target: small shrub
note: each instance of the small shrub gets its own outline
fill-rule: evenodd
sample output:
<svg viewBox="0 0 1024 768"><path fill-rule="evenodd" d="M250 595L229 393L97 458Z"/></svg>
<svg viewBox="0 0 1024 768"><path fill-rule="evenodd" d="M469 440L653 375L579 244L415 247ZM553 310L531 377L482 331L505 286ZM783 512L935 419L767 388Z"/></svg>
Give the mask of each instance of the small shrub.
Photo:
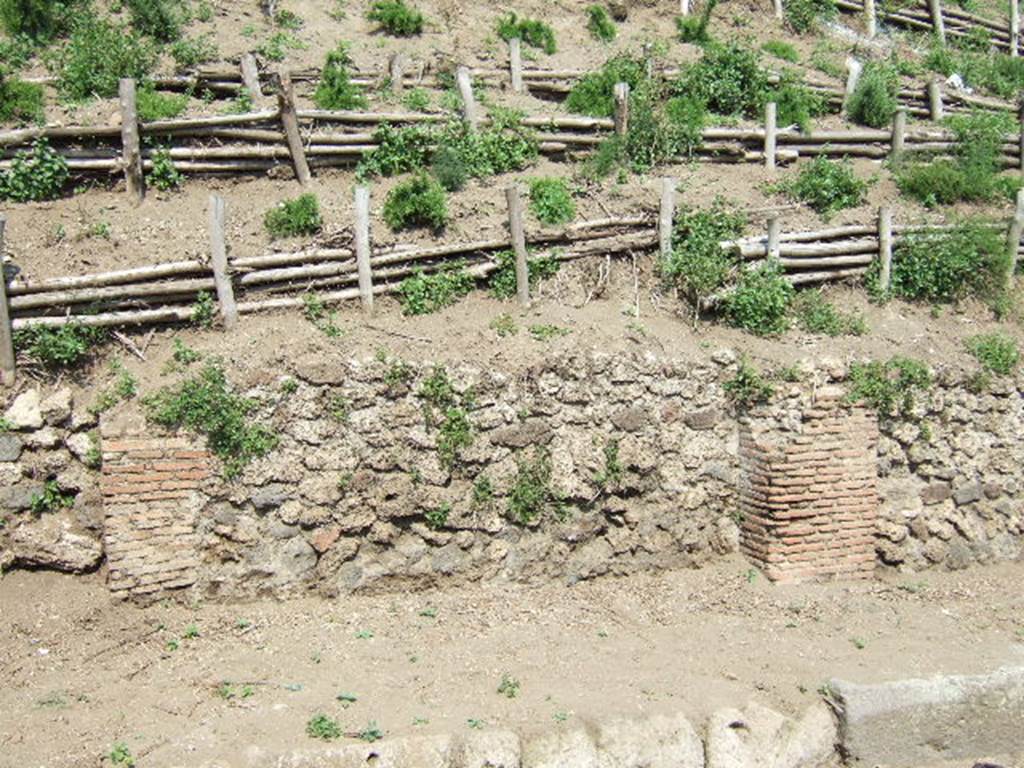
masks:
<svg viewBox="0 0 1024 768"><path fill-rule="evenodd" d="M180 38L183 24L183 19L180 10L169 0L121 0L128 9L133 27L138 31L164 43L170 43Z"/></svg>
<svg viewBox="0 0 1024 768"><path fill-rule="evenodd" d="M438 458L442 467L450 470L456 463L459 451L472 445L473 441L472 425L465 411L461 408L446 408L443 420L439 426L437 441Z"/></svg>
<svg viewBox="0 0 1024 768"><path fill-rule="evenodd" d="M95 97L108 98L117 96L119 78L144 79L156 63L156 51L152 44L125 27L92 14L86 14L75 24L68 39L49 61L55 73L59 90L64 97L75 102Z"/></svg>
<svg viewBox="0 0 1024 768"><path fill-rule="evenodd" d="M109 758L111 763L116 766L123 766L123 768L134 768L135 761L127 745L123 742L116 742L113 746L109 754Z"/></svg>
<svg viewBox="0 0 1024 768"><path fill-rule="evenodd" d="M631 91L636 89L645 78L645 68L643 60L626 54L619 54L607 60L600 70L586 74L573 86L565 101L565 107L569 112L598 117L611 117L614 113L614 100L613 91L616 83L623 82L629 84Z"/></svg>
<svg viewBox="0 0 1024 768"><path fill-rule="evenodd" d="M63 508L69 508L73 506L75 501L75 494L64 492L56 480L49 480L44 483L42 494L33 494L30 500L30 508L32 513L38 515L57 511Z"/></svg>
<svg viewBox="0 0 1024 768"><path fill-rule="evenodd" d="M787 314L794 292L792 285L783 277L781 268L778 263L769 261L754 269L745 271L741 274L734 291L725 301L726 314L732 324L760 336L780 334L788 328Z"/></svg>
<svg viewBox="0 0 1024 768"><path fill-rule="evenodd" d="M146 179L148 184L161 191L168 191L179 188L183 181L183 176L177 169L170 155L170 150L166 148L158 148L151 154L152 168Z"/></svg>
<svg viewBox="0 0 1024 768"><path fill-rule="evenodd" d="M630 95L630 120L622 151L632 170L638 173L645 173L660 164L689 157L701 144L705 113L703 104L691 98L680 96L673 97L662 103L660 87L650 81Z"/></svg>
<svg viewBox="0 0 1024 768"><path fill-rule="evenodd" d="M303 297L303 312L306 319L329 338L338 338L343 335L343 331L337 324L337 313L328 309L318 295L314 293L305 293Z"/></svg>
<svg viewBox="0 0 1024 768"><path fill-rule="evenodd" d="M813 91L787 74L784 74L779 84L768 91L764 101L775 101L777 108L777 120L780 125L796 124L805 132L809 132L811 118L826 114L829 109L829 104L823 95Z"/></svg>
<svg viewBox="0 0 1024 768"><path fill-rule="evenodd" d="M367 14L367 19L376 22L385 31L392 36L406 37L421 34L424 26L424 15L416 9L410 7L402 0L376 0Z"/></svg>
<svg viewBox="0 0 1024 768"><path fill-rule="evenodd" d="M538 519L545 511L552 510L558 518L564 515L563 504L551 488L552 467L549 453L544 449L537 449L534 453L532 459L521 458L517 459L517 472L508 494L507 511L511 519L522 524L528 524Z"/></svg>
<svg viewBox="0 0 1024 768"><path fill-rule="evenodd" d="M431 107L431 97L429 92L422 88L417 87L406 92L403 96L402 103L405 108L411 111L418 112L425 112Z"/></svg>
<svg viewBox="0 0 1024 768"><path fill-rule="evenodd" d="M786 193L792 198L805 203L827 220L835 213L841 210L859 205L863 202L869 183L854 176L851 163L846 159L839 161L832 160L824 155L819 155L801 168L796 178L779 184L775 188Z"/></svg>
<svg viewBox="0 0 1024 768"><path fill-rule="evenodd" d="M139 120L146 122L173 118L178 116L184 112L188 104L189 98L187 94L162 93L156 90L152 84L146 84L137 91L137 111Z"/></svg>
<svg viewBox="0 0 1024 768"><path fill-rule="evenodd" d="M257 47L256 52L261 56L271 61L280 62L286 58L288 51L295 50L302 50L306 48L306 44L290 33L282 30L274 33Z"/></svg>
<svg viewBox="0 0 1024 768"><path fill-rule="evenodd" d="M448 518L451 512L451 505L448 503L443 503L439 506L431 509L424 513L424 518L426 523L429 528L433 530L440 530L447 524Z"/></svg>
<svg viewBox="0 0 1024 768"><path fill-rule="evenodd" d="M612 439L607 442L603 448L604 460L604 466L602 470L595 478L595 482L601 489L618 486L624 477L625 469L619 458L619 440Z"/></svg>
<svg viewBox="0 0 1024 768"><path fill-rule="evenodd" d="M208 329L212 328L216 312L216 305L212 294L207 291L200 291L197 295L196 301L193 306L191 321L196 325L204 329Z"/></svg>
<svg viewBox="0 0 1024 768"><path fill-rule="evenodd" d="M515 38L521 39L524 44L542 50L549 55L554 54L557 48L554 31L549 25L539 20L526 18L519 18L515 12L510 13L500 19L497 28L498 37L506 41Z"/></svg>
<svg viewBox="0 0 1024 768"><path fill-rule="evenodd" d="M844 335L864 335L867 331L865 320L861 315L842 312L824 298L820 290L807 290L799 293L793 303L794 312L801 327L807 332L827 335L833 337Z"/></svg>
<svg viewBox="0 0 1024 768"><path fill-rule="evenodd" d="M26 354L31 359L50 369L62 369L73 368L92 358L98 347L107 340L107 330L99 327L86 326L79 323L72 323L54 328L36 325L17 331L14 338L16 348Z"/></svg>
<svg viewBox="0 0 1024 768"><path fill-rule="evenodd" d="M723 387L726 397L740 409L746 409L757 404L766 402L774 395L774 387L754 368L745 359L741 358L736 375L732 378L723 383Z"/></svg>
<svg viewBox="0 0 1024 768"><path fill-rule="evenodd" d="M519 330L512 316L506 312L494 318L490 323L489 327L496 332L499 337L503 338L516 335Z"/></svg>
<svg viewBox="0 0 1024 768"><path fill-rule="evenodd" d="M498 265L497 271L493 272L489 281L489 286L494 297L503 300L511 299L516 295L517 287L515 271L515 257L513 251L503 251L496 254L494 258ZM530 257L527 261L528 274L531 291L535 288L540 281L551 278L559 271L560 262L554 258L546 257ZM499 331L499 335L508 335L503 334Z"/></svg>
<svg viewBox="0 0 1024 768"><path fill-rule="evenodd" d="M971 50L969 45L955 45L942 46L935 42L925 58L924 66L947 77L955 73L960 75L968 85L994 96L1006 99L1015 99L1024 86L1024 60L990 50L989 46L985 45L983 51Z"/></svg>
<svg viewBox="0 0 1024 768"><path fill-rule="evenodd" d="M547 342L552 340L569 334L571 330L550 324L535 324L528 327L528 331L530 335L535 341L542 342Z"/></svg>
<svg viewBox="0 0 1024 768"><path fill-rule="evenodd" d="M186 428L205 435L210 451L224 462L226 477L235 477L247 463L270 452L277 444L276 432L267 425L250 423L249 418L255 407L255 402L232 391L222 367L218 363L208 362L197 375L182 382L175 387L165 387L143 400L148 418L155 423L168 428Z"/></svg>
<svg viewBox="0 0 1024 768"><path fill-rule="evenodd" d="M682 42L703 45L712 42L708 29L711 16L719 0L707 0L699 16L676 17L676 24L679 38Z"/></svg>
<svg viewBox="0 0 1024 768"><path fill-rule="evenodd" d="M23 37L35 43L47 42L63 32L71 19L77 5L82 5L74 0L63 1L57 0L0 0L0 26L12 37Z"/></svg>
<svg viewBox="0 0 1024 768"><path fill-rule="evenodd" d="M69 177L67 163L59 153L52 149L44 138L39 138L33 143L31 152L20 151L16 153L9 170L0 171L0 198L20 202L51 200L59 197Z"/></svg>
<svg viewBox="0 0 1024 768"><path fill-rule="evenodd" d="M264 219L265 228L273 239L315 234L321 230L322 222L318 199L314 193L305 193L296 198L283 201L266 213Z"/></svg>
<svg viewBox="0 0 1024 768"><path fill-rule="evenodd" d="M405 278L399 285L398 292L403 314L410 315L419 315L432 313L455 303L470 292L475 285L473 277L467 273L460 264L431 274L425 274L419 270L413 276Z"/></svg>
<svg viewBox="0 0 1024 768"><path fill-rule="evenodd" d="M587 28L593 38L596 40L604 42L611 42L616 38L617 32L615 25L607 11L603 6L595 4L588 7L587 12Z"/></svg>
<svg viewBox="0 0 1024 768"><path fill-rule="evenodd" d="M787 23L793 31L799 34L803 34L817 30L822 21L834 19L837 14L837 8L834 0L787 0L784 7L784 15Z"/></svg>
<svg viewBox="0 0 1024 768"><path fill-rule="evenodd" d="M273 20L276 27L284 29L296 31L302 28L304 24L303 20L295 13L287 9L277 10Z"/></svg>
<svg viewBox="0 0 1024 768"><path fill-rule="evenodd" d="M967 221L949 231L914 233L901 239L894 249L891 278L891 291L895 296L932 302L950 302L972 294L988 295L994 290L996 278L1005 259L1003 236L998 232L978 222Z"/></svg>
<svg viewBox="0 0 1024 768"><path fill-rule="evenodd" d="M576 215L575 203L564 179L558 178L539 178L530 180L530 209L534 216L542 223L550 225L564 224L572 220Z"/></svg>
<svg viewBox="0 0 1024 768"><path fill-rule="evenodd" d="M731 41L725 45L716 43L706 46L701 60L684 69L675 87L676 93L701 101L709 111L724 115L745 115L749 117L759 117L766 99L768 88L767 74L761 66L758 52Z"/></svg>
<svg viewBox="0 0 1024 768"><path fill-rule="evenodd" d="M437 136L431 129L416 125L400 128L384 123L374 132L374 141L378 146L362 159L357 168L357 176L361 179L383 176L387 177L425 168L433 154Z"/></svg>
<svg viewBox="0 0 1024 768"><path fill-rule="evenodd" d="M931 386L931 375L926 365L911 358L894 357L886 362L874 361L867 363L851 363L849 374L849 391L847 397L849 402L862 402L874 409L882 416L909 418L918 394Z"/></svg>
<svg viewBox="0 0 1024 768"><path fill-rule="evenodd" d="M0 122L22 126L34 123L42 124L45 120L43 90L41 85L26 82L16 77L7 75L0 64Z"/></svg>
<svg viewBox="0 0 1024 768"><path fill-rule="evenodd" d="M659 271L664 279L680 290L693 311L693 323L697 324L702 306L709 297L724 286L733 266L733 259L721 249L719 243L723 240L732 239L742 234L746 221L742 214L727 209L720 200L716 200L710 208L702 210L682 210L676 217L673 233L673 249L669 258L659 261Z"/></svg>
<svg viewBox="0 0 1024 768"><path fill-rule="evenodd" d="M317 714L308 721L306 727L306 734L312 738L327 741L332 741L340 738L343 734L341 727L336 720L323 714Z"/></svg>
<svg viewBox="0 0 1024 768"><path fill-rule="evenodd" d="M370 721L365 728L358 732L357 738L367 743L373 743L384 738L384 732L380 729L375 721Z"/></svg>
<svg viewBox="0 0 1024 768"><path fill-rule="evenodd" d="M854 122L873 128L885 128L891 124L894 113L898 107L897 94L899 83L898 75L892 66L879 62L868 62L865 66L855 88L846 105L847 116Z"/></svg>
<svg viewBox="0 0 1024 768"><path fill-rule="evenodd" d="M791 63L799 63L800 57L795 47L791 44L787 42L773 39L765 42L762 46L762 50L775 57Z"/></svg>
<svg viewBox="0 0 1024 768"><path fill-rule="evenodd" d="M182 69L193 69L200 64L216 60L219 54L217 46L210 35L204 35L196 38L184 38L177 40L169 47L169 51L177 66Z"/></svg>
<svg viewBox="0 0 1024 768"><path fill-rule="evenodd" d="M995 374L1010 375L1019 363L1020 357L1016 342L1013 338L1001 333L979 334L966 340L966 345L968 350L981 364L985 370Z"/></svg>
<svg viewBox="0 0 1024 768"><path fill-rule="evenodd" d="M519 680L507 674L503 674L496 693L504 696L509 699L516 698L520 690L521 685Z"/></svg>
<svg viewBox="0 0 1024 768"><path fill-rule="evenodd" d="M494 493L493 485L490 479L486 475L481 475L476 478L473 485L472 502L473 507L477 509L483 508L489 505L493 499Z"/></svg>
<svg viewBox="0 0 1024 768"><path fill-rule="evenodd" d="M409 180L394 187L387 195L383 209L383 218L391 229L396 231L407 228L421 226L430 228L436 231L444 228L448 220L447 198L444 188L434 179L424 173L419 173Z"/></svg>
<svg viewBox="0 0 1024 768"><path fill-rule="evenodd" d="M360 87L355 85L351 81L350 67L352 63L347 44L342 42L327 57L314 97L314 102L320 109L331 110L351 110L365 108L368 102Z"/></svg>

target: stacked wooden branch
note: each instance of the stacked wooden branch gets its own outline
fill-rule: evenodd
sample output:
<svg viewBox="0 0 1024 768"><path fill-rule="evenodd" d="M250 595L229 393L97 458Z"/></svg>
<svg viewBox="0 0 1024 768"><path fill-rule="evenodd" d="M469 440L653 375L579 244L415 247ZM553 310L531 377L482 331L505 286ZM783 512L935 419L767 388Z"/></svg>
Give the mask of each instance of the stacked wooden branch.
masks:
<svg viewBox="0 0 1024 768"><path fill-rule="evenodd" d="M1010 24L1008 20L996 20L985 18L958 8L947 5L941 7L941 17L945 35L962 38L967 37L976 29L982 29L988 36L993 46L1004 51L1009 51L1011 46ZM878 6L876 12L881 19L915 30L933 31L934 25L933 16L926 4L921 5L889 9ZM864 0L836 0L836 5L840 10L858 13L864 13Z"/></svg>

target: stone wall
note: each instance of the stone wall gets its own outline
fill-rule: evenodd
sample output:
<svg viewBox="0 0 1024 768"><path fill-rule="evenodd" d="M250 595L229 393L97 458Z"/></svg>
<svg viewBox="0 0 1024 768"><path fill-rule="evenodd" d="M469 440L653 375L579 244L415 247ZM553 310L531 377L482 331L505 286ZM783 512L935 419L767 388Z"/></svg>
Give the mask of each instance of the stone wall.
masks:
<svg viewBox="0 0 1024 768"><path fill-rule="evenodd" d="M272 425L280 440L278 447L234 479L191 477L177 517L169 511L160 521L170 537L181 536L177 562L198 562L191 577L180 571L169 583L193 582L203 593L228 597L420 587L480 579L566 581L694 565L738 549L745 471L739 456L740 428L783 439L800 433L827 387L844 383L844 366L826 363L805 371L799 383L777 383L775 398L741 418L727 400L723 386L736 372L735 355L723 350L698 363L649 356L574 355L557 357L515 372L452 365L444 372L445 388L433 364L374 359L330 362L319 357L291 361L290 370L249 383L246 392L258 405L254 417ZM942 371L912 421L881 422L877 453L879 508L873 539L879 563L903 568L952 567L1020 556L1024 530L1021 490L1024 479L1024 378L995 380L984 394L971 394L964 374ZM103 521L97 473L87 467L95 421L60 392L43 396L29 389L8 408L12 430L0 436L0 467L5 525L0 531L0 564L90 571L101 562ZM48 480L77 495L72 508L33 515L30 502ZM112 587L128 572L112 545L107 553ZM127 459L105 443L107 484ZM113 545L124 519L108 510L108 543ZM135 491L124 489L111 500L123 505ZM136 420L141 438L154 437ZM137 403L121 407L138 416Z"/></svg>

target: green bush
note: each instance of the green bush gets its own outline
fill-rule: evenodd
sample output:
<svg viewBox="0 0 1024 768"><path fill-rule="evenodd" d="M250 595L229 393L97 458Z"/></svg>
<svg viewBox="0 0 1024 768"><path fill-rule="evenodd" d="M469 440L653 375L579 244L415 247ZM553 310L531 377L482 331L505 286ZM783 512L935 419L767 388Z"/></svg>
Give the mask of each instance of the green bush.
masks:
<svg viewBox="0 0 1024 768"><path fill-rule="evenodd" d="M384 122L374 133L374 141L378 146L363 158L357 168L357 175L361 180L383 175L387 177L424 168L432 157L437 140L437 134L430 128L415 125L399 128Z"/></svg>
<svg viewBox="0 0 1024 768"><path fill-rule="evenodd" d="M189 99L187 94L164 93L157 91L151 83L147 83L137 91L137 112L139 120L146 122L168 119L176 117L183 113L187 107Z"/></svg>
<svg viewBox="0 0 1024 768"><path fill-rule="evenodd" d="M296 198L283 201L265 213L264 224L266 229L272 238L292 237L302 235L311 235L320 231L322 227L322 220L317 197L312 193L305 193Z"/></svg>
<svg viewBox="0 0 1024 768"><path fill-rule="evenodd" d="M966 342L967 349L981 364L984 370L997 374L1004 375L1010 375L1020 362L1020 355L1015 339L1002 333L991 333L972 336Z"/></svg>
<svg viewBox="0 0 1024 768"><path fill-rule="evenodd" d="M863 335L868 331L863 315L842 312L825 299L820 290L812 289L799 292L793 302L793 311L801 327L807 332L827 335L833 337L844 335Z"/></svg>
<svg viewBox="0 0 1024 768"><path fill-rule="evenodd" d="M420 315L432 313L451 305L472 291L475 285L473 277L466 272L461 264L430 274L425 274L418 270L413 276L405 278L398 286L399 299L404 315Z"/></svg>
<svg viewBox="0 0 1024 768"><path fill-rule="evenodd" d="M604 42L611 42L616 38L617 32L615 25L607 11L603 6L595 4L588 7L587 12L588 21L587 26L589 32L594 39Z"/></svg>
<svg viewBox="0 0 1024 768"><path fill-rule="evenodd" d="M203 63L217 59L219 54L217 46L210 35L204 35L194 38L181 38L172 43L168 49L177 66L181 69L192 69Z"/></svg>
<svg viewBox="0 0 1024 768"><path fill-rule="evenodd" d="M63 2L59 0L0 0L0 25L11 37L23 37L37 43L47 42L65 31L77 6L83 4L77 0L70 0Z"/></svg>
<svg viewBox="0 0 1024 768"><path fill-rule="evenodd" d="M367 14L367 19L377 23L390 35L404 37L422 34L424 23L424 15L416 9L410 7L402 0L376 0Z"/></svg>
<svg viewBox="0 0 1024 768"><path fill-rule="evenodd" d="M884 363L879 361L851 364L848 378L849 382L847 400L852 403L863 402L885 417L910 418L918 394L929 389L932 381L930 372L924 364L911 358L895 357Z"/></svg>
<svg viewBox="0 0 1024 768"><path fill-rule="evenodd" d="M549 55L554 54L557 48L554 31L549 25L539 20L526 18L519 18L515 12L511 12L500 19L497 28L498 37L506 41L515 38L519 38L527 45L542 50Z"/></svg>
<svg viewBox="0 0 1024 768"><path fill-rule="evenodd" d="M631 167L636 173L644 173L662 163L689 157L701 144L706 111L702 103L684 96L675 96L663 102L659 84L648 81L630 95L630 119L623 147L623 152Z"/></svg>
<svg viewBox="0 0 1024 768"><path fill-rule="evenodd" d="M821 21L832 20L837 14L837 8L834 0L786 0L784 7L784 15L787 23L797 34L804 34L818 29Z"/></svg>
<svg viewBox="0 0 1024 768"><path fill-rule="evenodd" d="M530 188L529 195L531 212L543 224L554 225L567 223L575 217L576 212L575 205L570 191L564 179L558 178L539 178L530 180Z"/></svg>
<svg viewBox="0 0 1024 768"><path fill-rule="evenodd" d="M703 45L710 43L712 39L708 32L708 28L711 16L719 0L707 0L699 16L680 16L675 19L679 38L682 42Z"/></svg>
<svg viewBox="0 0 1024 768"><path fill-rule="evenodd" d="M351 82L350 67L352 63L347 43L341 42L327 57L314 97L314 102L320 109L333 110L351 110L365 108L368 102L360 87Z"/></svg>
<svg viewBox="0 0 1024 768"><path fill-rule="evenodd" d="M9 170L0 172L0 198L17 202L39 201L54 199L60 195L69 177L67 163L61 155L50 147L46 139L40 138L33 143L31 153L23 150L16 153Z"/></svg>
<svg viewBox="0 0 1024 768"><path fill-rule="evenodd" d="M148 419L159 425L173 429L184 428L206 435L209 450L224 462L226 477L234 477L252 460L266 455L277 445L277 438L273 429L266 425L250 423L250 417L255 407L255 402L232 391L222 367L214 362L208 362L198 374L174 387L165 387L143 400Z"/></svg>
<svg viewBox="0 0 1024 768"><path fill-rule="evenodd" d="M54 328L36 325L15 332L14 339L15 347L34 361L49 369L62 369L73 368L92 358L97 348L107 340L107 332L104 328L88 326L75 322L70 324Z"/></svg>
<svg viewBox="0 0 1024 768"><path fill-rule="evenodd" d="M722 384L727 398L741 410L745 410L756 404L767 402L774 395L774 387L754 368L749 364L745 358L740 359L736 375Z"/></svg>
<svg viewBox="0 0 1024 768"><path fill-rule="evenodd" d="M517 473L508 494L507 511L511 519L522 524L534 523L545 511L552 510L557 518L562 518L565 514L562 501L551 487L552 469L550 454L544 449L537 449L531 459L523 458L517 459Z"/></svg>
<svg viewBox="0 0 1024 768"><path fill-rule="evenodd" d="M795 289L783 276L781 267L776 261L769 261L756 268L742 272L734 290L725 300L724 306L727 317L733 325L760 336L782 334L788 327L788 313Z"/></svg>
<svg viewBox="0 0 1024 768"><path fill-rule="evenodd" d="M759 53L732 41L726 44L713 43L706 46L701 60L684 69L675 87L677 93L702 101L708 110L723 115L745 115L749 117L760 117L768 90L767 74L761 66Z"/></svg>
<svg viewBox="0 0 1024 768"><path fill-rule="evenodd" d="M863 202L869 183L856 177L849 161L845 158L840 161L831 160L824 155L819 155L809 163L803 165L795 178L778 184L775 188L786 193L792 198L807 204L826 219L841 210L859 205Z"/></svg>
<svg viewBox="0 0 1024 768"><path fill-rule="evenodd" d="M0 122L7 124L26 125L33 123L41 124L45 121L43 89L41 85L26 82L14 76L7 75L0 65Z"/></svg>
<svg viewBox="0 0 1024 768"><path fill-rule="evenodd" d="M412 178L394 187L387 195L383 209L383 217L390 228L395 231L406 228L424 226L436 231L444 228L448 220L448 210L446 193L440 183L425 173L418 173Z"/></svg>
<svg viewBox="0 0 1024 768"><path fill-rule="evenodd" d="M302 50L309 47L293 34L279 29L259 44L256 50L257 54L271 61L278 62L284 61L289 50Z"/></svg>
<svg viewBox="0 0 1024 768"><path fill-rule="evenodd" d="M1006 260L1003 234L979 222L967 221L948 231L913 233L900 240L894 250L891 275L891 293L896 296L933 302L950 302L973 294L988 295L994 291L997 277Z"/></svg>
<svg viewBox="0 0 1024 768"><path fill-rule="evenodd" d="M776 103L778 124L782 126L796 124L805 132L809 132L811 118L826 114L829 109L828 101L822 94L814 92L790 76L784 74L779 84L768 91L765 96L765 102L772 101Z"/></svg>
<svg viewBox="0 0 1024 768"><path fill-rule="evenodd" d="M180 9L180 5L167 0L122 0L129 12L133 27L138 31L164 43L170 43L181 37L184 19Z"/></svg>
<svg viewBox="0 0 1024 768"><path fill-rule="evenodd" d="M489 281L489 285L492 295L496 298L503 300L512 299L517 293L517 284L515 270L515 254L511 251L503 251L495 254L494 259L499 266L492 274ZM540 281L553 277L558 271L560 267L560 262L554 258L546 257L531 257L527 259L528 279L531 292ZM505 333L499 331L500 336L508 335L512 331Z"/></svg>
<svg viewBox="0 0 1024 768"><path fill-rule="evenodd" d="M148 184L161 191L168 191L179 188L183 181L183 177L176 167L167 148L160 148L153 151L152 156L152 168L146 178Z"/></svg>
<svg viewBox="0 0 1024 768"><path fill-rule="evenodd" d="M600 70L586 74L573 86L565 101L565 107L569 112L597 117L611 117L614 113L614 86L621 81L630 85L631 91L636 89L645 78L645 66L643 61L627 54L619 54L607 60Z"/></svg>
<svg viewBox="0 0 1024 768"><path fill-rule="evenodd" d="M676 217L673 233L673 247L670 257L659 261L659 270L662 277L680 291L692 309L694 325L698 321L702 306L709 297L725 285L735 262L719 245L721 241L735 238L742 234L747 220L742 214L729 209L718 199L710 208L698 210L683 209Z"/></svg>
<svg viewBox="0 0 1024 768"><path fill-rule="evenodd" d="M118 94L118 83L121 78L144 79L156 63L156 50L150 43L125 27L90 14L75 24L69 37L49 61L56 76L58 88L65 98L76 101L97 97L109 98Z"/></svg>
<svg viewBox="0 0 1024 768"><path fill-rule="evenodd" d="M853 122L874 128L884 128L891 125L894 113L898 107L897 95L899 80L896 70L889 64L871 61L866 64L846 105L847 114Z"/></svg>
<svg viewBox="0 0 1024 768"><path fill-rule="evenodd" d="M762 50L777 58L793 63L798 63L800 58L796 48L790 43L774 39L765 42L762 46Z"/></svg>
<svg viewBox="0 0 1024 768"><path fill-rule="evenodd" d="M966 50L955 45L943 46L935 43L926 57L924 63L927 68L947 77L955 73L960 74L968 85L992 95L1006 99L1015 99L1024 87L1024 59L1011 57L1008 55L987 50L981 52Z"/></svg>

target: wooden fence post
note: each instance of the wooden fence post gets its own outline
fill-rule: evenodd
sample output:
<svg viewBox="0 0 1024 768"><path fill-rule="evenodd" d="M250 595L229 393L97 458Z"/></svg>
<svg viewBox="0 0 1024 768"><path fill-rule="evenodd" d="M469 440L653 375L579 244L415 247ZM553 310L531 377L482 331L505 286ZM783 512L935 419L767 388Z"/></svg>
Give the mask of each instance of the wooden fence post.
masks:
<svg viewBox="0 0 1024 768"><path fill-rule="evenodd" d="M528 306L530 299L528 260L523 219L522 203L518 186L512 185L505 189L508 208L510 233L515 259L515 269L518 301L521 306Z"/></svg>
<svg viewBox="0 0 1024 768"><path fill-rule="evenodd" d="M16 361L13 343L13 332L6 290L6 275L3 269L6 218L0 215L0 384L7 386L13 386L15 382L16 370Z"/></svg>
<svg viewBox="0 0 1024 768"><path fill-rule="evenodd" d="M891 269L893 250L892 231L893 213L891 207L880 207L878 213L878 232L880 268L879 277L879 288L884 293L890 289L891 279Z"/></svg>
<svg viewBox="0 0 1024 768"><path fill-rule="evenodd" d="M401 94L404 88L404 74L409 62L408 56L400 52L392 55L389 61L389 74L391 90L394 94Z"/></svg>
<svg viewBox="0 0 1024 768"><path fill-rule="evenodd" d="M877 17L876 13L875 0L864 0L864 6L866 33L869 39L875 38L877 34Z"/></svg>
<svg viewBox="0 0 1024 768"><path fill-rule="evenodd" d="M1019 43L1020 15L1019 0L1010 0L1010 57L1019 57Z"/></svg>
<svg viewBox="0 0 1024 768"><path fill-rule="evenodd" d="M145 191L136 102L136 87L135 80L130 78L119 79L119 93L121 116L122 160L128 193L137 205L144 199Z"/></svg>
<svg viewBox="0 0 1024 768"><path fill-rule="evenodd" d="M781 20L784 18L784 13L783 0L773 0L774 15L776 19Z"/></svg>
<svg viewBox="0 0 1024 768"><path fill-rule="evenodd" d="M294 100L294 91L290 73L282 67L276 74L279 107L282 126L285 133L296 177L300 184L304 186L310 182L310 173L301 135Z"/></svg>
<svg viewBox="0 0 1024 768"><path fill-rule="evenodd" d="M263 93L260 83L258 66L255 57L252 53L246 53L242 55L240 62L240 69L243 85L254 105L258 105L263 100Z"/></svg>
<svg viewBox="0 0 1024 768"><path fill-rule="evenodd" d="M478 120L475 99L473 94L471 77L469 69L463 65L457 68L456 77L457 86L461 97L463 110L463 117L470 131L474 133L478 130Z"/></svg>
<svg viewBox="0 0 1024 768"><path fill-rule="evenodd" d="M1024 172L1024 100L1023 98L1019 106L1019 114L1018 114L1020 126L1019 149L1019 168L1023 174Z"/></svg>
<svg viewBox="0 0 1024 768"><path fill-rule="evenodd" d="M907 113L904 108L899 108L894 112L893 119L893 124L891 136L891 143L890 160L898 160L904 151L906 127Z"/></svg>
<svg viewBox="0 0 1024 768"><path fill-rule="evenodd" d="M767 169L774 170L776 166L776 162L777 106L775 102L768 102L765 106L764 164Z"/></svg>
<svg viewBox="0 0 1024 768"><path fill-rule="evenodd" d="M862 65L855 57L847 57L845 64L847 71L847 76L845 84L845 89L844 102L848 102L857 86L862 70Z"/></svg>
<svg viewBox="0 0 1024 768"><path fill-rule="evenodd" d="M933 79L928 82L927 90L930 118L934 121L939 121L943 119L944 113L944 108L940 84L937 79Z"/></svg>
<svg viewBox="0 0 1024 768"><path fill-rule="evenodd" d="M673 230L675 214L675 203L677 183L676 179L666 177L662 178L659 220L659 242L661 257L666 260L671 257L672 251Z"/></svg>
<svg viewBox="0 0 1024 768"><path fill-rule="evenodd" d="M680 0L680 15L684 17L690 15L690 4L689 0Z"/></svg>
<svg viewBox="0 0 1024 768"><path fill-rule="evenodd" d="M230 331L237 325L238 313L227 263L225 227L225 200L218 195L214 194L209 197L209 219L211 246L211 260L215 285L222 319L226 330Z"/></svg>
<svg viewBox="0 0 1024 768"><path fill-rule="evenodd" d="M508 42L509 47L510 69L511 85L513 92L520 93L523 89L521 42L519 38L511 38Z"/></svg>
<svg viewBox="0 0 1024 768"><path fill-rule="evenodd" d="M625 136L628 131L629 117L629 100L630 88L628 83L622 82L615 84L613 91L614 103L614 126L616 135L621 136Z"/></svg>
<svg viewBox="0 0 1024 768"><path fill-rule="evenodd" d="M778 216L772 216L768 220L767 227L766 257L770 260L780 258L780 220Z"/></svg>
<svg viewBox="0 0 1024 768"><path fill-rule="evenodd" d="M946 39L943 16L942 15L941 0L928 0L934 32L940 43L946 45Z"/></svg>
<svg viewBox="0 0 1024 768"><path fill-rule="evenodd" d="M370 227L370 192L369 187L361 185L355 188L355 243L359 290L363 311L367 314L372 314L374 300L373 293L371 260Z"/></svg>
<svg viewBox="0 0 1024 768"><path fill-rule="evenodd" d="M1024 229L1024 188L1017 191L1015 212L1010 224L1007 240L1007 260L1006 271L1003 277L1003 287L1008 290L1012 288L1017 267L1019 255L1020 240Z"/></svg>

